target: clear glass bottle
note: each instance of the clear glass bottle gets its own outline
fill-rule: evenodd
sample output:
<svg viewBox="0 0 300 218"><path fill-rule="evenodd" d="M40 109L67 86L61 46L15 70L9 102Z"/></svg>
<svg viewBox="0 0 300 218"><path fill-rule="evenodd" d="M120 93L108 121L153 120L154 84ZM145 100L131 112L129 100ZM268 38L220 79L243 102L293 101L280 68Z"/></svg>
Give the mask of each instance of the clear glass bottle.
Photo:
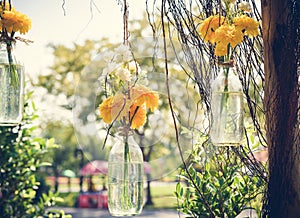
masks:
<svg viewBox="0 0 300 218"><path fill-rule="evenodd" d="M132 133L126 133L122 132L118 134L117 141L113 146L110 152L108 162L108 203L109 211L112 216L131 216L140 214L142 212L143 204L143 190L144 192L143 183L144 174L143 163L143 157L142 152L139 146L135 141Z"/></svg>
<svg viewBox="0 0 300 218"><path fill-rule="evenodd" d="M219 146L237 146L242 144L244 133L244 116L243 97L242 86L238 77L236 76L235 67L231 66L221 66L219 74L213 82L212 85L211 108L211 119L210 137L213 144Z"/></svg>
<svg viewBox="0 0 300 218"><path fill-rule="evenodd" d="M13 45L4 42L0 42L0 125L5 126L16 125L21 122L22 119L24 95L24 70L23 66L19 64L15 58L13 51Z"/></svg>

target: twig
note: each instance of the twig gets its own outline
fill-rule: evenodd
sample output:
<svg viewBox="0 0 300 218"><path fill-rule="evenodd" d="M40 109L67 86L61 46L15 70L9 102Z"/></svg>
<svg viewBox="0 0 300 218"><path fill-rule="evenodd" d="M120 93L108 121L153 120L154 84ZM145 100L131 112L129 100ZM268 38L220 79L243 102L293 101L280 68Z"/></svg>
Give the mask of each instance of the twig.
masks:
<svg viewBox="0 0 300 218"><path fill-rule="evenodd" d="M192 176L189 171L186 163L184 159L183 154L179 140L179 133L176 120L172 102L171 97L169 85L169 79L168 62L168 58L166 46L166 36L164 24L165 2L167 0L162 0L161 11L161 18L163 37L164 56L165 58L165 72L166 84L168 99L168 101L172 117L174 125L175 132L177 145L180 155L182 161L186 171L191 181L201 197L201 198L208 209L211 215L211 216L215 217L215 215L198 186L196 185L194 180L193 180Z"/></svg>

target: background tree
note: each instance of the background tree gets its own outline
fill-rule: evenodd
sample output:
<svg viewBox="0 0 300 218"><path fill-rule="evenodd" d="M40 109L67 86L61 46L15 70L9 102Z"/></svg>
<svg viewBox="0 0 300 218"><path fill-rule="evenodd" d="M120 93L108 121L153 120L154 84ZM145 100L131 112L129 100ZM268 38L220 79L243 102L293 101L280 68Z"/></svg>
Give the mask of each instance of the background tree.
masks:
<svg viewBox="0 0 300 218"><path fill-rule="evenodd" d="M77 140L74 131L72 119L72 108L74 91L79 80L81 71L91 60L94 54L98 52L97 47L100 46L98 41L86 40L82 45L74 44L70 47L59 45L49 44L49 47L52 49L54 58L53 65L49 67L49 72L39 76L37 82L32 81L34 86L39 89L38 93L43 93L39 98L41 105L50 105L51 103L52 110L50 111L46 109L47 114L43 113L39 121L41 124L41 135L45 137L51 137L56 138L57 142L62 145L57 151L50 153L51 154L49 158L53 164L52 169L55 176L57 177L62 174L63 170L70 169L77 172L80 160L75 157L74 151L78 146Z"/></svg>
<svg viewBox="0 0 300 218"><path fill-rule="evenodd" d="M53 49L54 63L50 68L50 72L39 76L38 81L35 85L44 93L41 97L42 104L48 104L52 99L56 103L52 104L54 116L43 116L41 135L55 137L58 143L62 145L59 152L53 153L52 159L59 175L64 169L71 169L77 171L78 160L74 159L72 151L79 145L84 151L86 161L94 159L107 159L109 145L106 150L101 150L107 126L98 119L98 106L105 96L104 90L98 82L105 64L98 62L101 55L111 51L120 44L111 42L105 38L98 41L88 40L81 44L73 44L72 46L56 45L51 44L49 48ZM136 140L142 147L145 161L152 162L152 172L151 179L158 179L175 170L182 163L176 158L176 149L173 128L166 128L171 122L167 101L163 70L162 43L154 42L152 37L147 37L152 31L145 16L143 20L132 21L129 26L132 42L131 46L135 56L141 68L148 76L149 87L160 92L160 104L158 113L150 114L145 127L137 132L139 136ZM183 127L188 128L188 122L200 124L194 109L190 110L197 96L193 86L184 80L184 73L180 68L174 54L170 57L173 84L172 89L174 93L181 89L190 88L176 97L178 116L186 125ZM168 157L162 169L159 159L166 156ZM191 147L192 143L187 143L187 149ZM156 60L152 59L154 54L158 56ZM72 127L74 120L75 133ZM54 107L57 102L60 107ZM180 116L183 114L189 114L189 116ZM173 52L171 44L169 50ZM73 118L71 108L75 114Z"/></svg>
<svg viewBox="0 0 300 218"><path fill-rule="evenodd" d="M264 105L266 116L267 137L269 152L269 176L267 198L267 211L270 217L298 217L300 213L300 157L299 153L300 149L300 106L300 86L299 82L300 76L299 72L300 62L300 2L295 0L288 0L284 1L274 0L262 0L261 3L262 8L263 24L265 71L265 86Z"/></svg>

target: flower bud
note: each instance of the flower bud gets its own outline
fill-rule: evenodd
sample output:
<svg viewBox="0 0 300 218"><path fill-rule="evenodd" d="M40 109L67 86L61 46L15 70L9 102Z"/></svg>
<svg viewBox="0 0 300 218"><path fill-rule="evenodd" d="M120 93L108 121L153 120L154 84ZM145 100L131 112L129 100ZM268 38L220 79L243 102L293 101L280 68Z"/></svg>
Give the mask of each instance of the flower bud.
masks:
<svg viewBox="0 0 300 218"><path fill-rule="evenodd" d="M129 70L121 67L117 69L115 75L116 73L116 77L117 75L121 80L125 82L130 80L131 79L131 75Z"/></svg>

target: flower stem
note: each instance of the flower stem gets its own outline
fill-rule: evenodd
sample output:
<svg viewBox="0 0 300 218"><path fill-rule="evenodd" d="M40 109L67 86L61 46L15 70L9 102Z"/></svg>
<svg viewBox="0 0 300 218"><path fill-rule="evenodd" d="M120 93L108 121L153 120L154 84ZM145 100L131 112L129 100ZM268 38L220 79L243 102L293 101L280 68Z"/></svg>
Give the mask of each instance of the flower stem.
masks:
<svg viewBox="0 0 300 218"><path fill-rule="evenodd" d="M130 157L129 150L128 137L128 133L123 137L125 138L124 151L124 176L123 174L124 184L125 184L123 188L123 197L124 201L123 203L128 207L126 208L130 208L130 200L128 195L129 195L128 191L129 185L129 181L128 175L129 167Z"/></svg>
<svg viewBox="0 0 300 218"><path fill-rule="evenodd" d="M6 42L7 56L8 54L9 68L9 72L11 76L11 83L13 87L17 87L19 84L20 83L18 74L17 69L16 62L15 64L12 56L12 47L11 42L7 43Z"/></svg>
<svg viewBox="0 0 300 218"><path fill-rule="evenodd" d="M224 88L221 101L220 115L222 114L223 108L224 106L227 111L227 102L229 95L228 90L229 92L228 87L228 76L230 67L224 67L224 68L223 72L225 77L224 80Z"/></svg>

